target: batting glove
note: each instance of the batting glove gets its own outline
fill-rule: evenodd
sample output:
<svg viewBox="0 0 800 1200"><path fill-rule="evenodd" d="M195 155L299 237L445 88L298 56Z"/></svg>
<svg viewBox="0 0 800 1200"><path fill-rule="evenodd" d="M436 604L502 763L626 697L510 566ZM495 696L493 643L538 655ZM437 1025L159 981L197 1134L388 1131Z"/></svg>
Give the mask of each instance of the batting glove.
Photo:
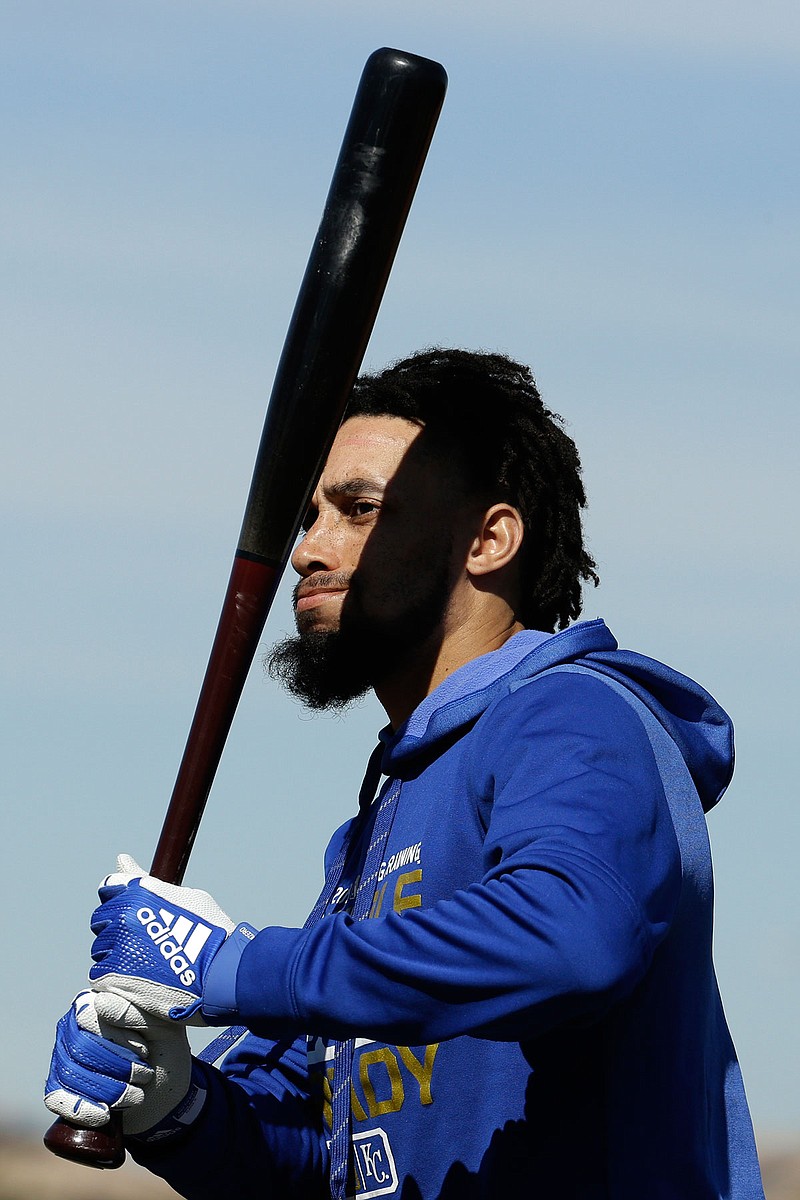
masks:
<svg viewBox="0 0 800 1200"><path fill-rule="evenodd" d="M241 954L257 930L246 924L236 926L206 892L168 884L144 873L132 858L124 854L118 857L117 872L107 877L99 891L101 905L93 914L91 927L96 936L92 949L93 966L88 976L97 992L114 992L157 1019L195 1024L227 1024L236 1018L235 978Z"/></svg>
<svg viewBox="0 0 800 1200"><path fill-rule="evenodd" d="M123 998L110 995L99 997L88 991L80 992L67 1013L58 1023L49 1074L45 1086L45 1105L55 1114L85 1129L106 1125L112 1112L120 1112L125 1135L141 1135L156 1128L184 1128L187 1122L179 1118L198 1114L206 1094L192 1080L192 1060L184 1027L154 1022Z"/></svg>

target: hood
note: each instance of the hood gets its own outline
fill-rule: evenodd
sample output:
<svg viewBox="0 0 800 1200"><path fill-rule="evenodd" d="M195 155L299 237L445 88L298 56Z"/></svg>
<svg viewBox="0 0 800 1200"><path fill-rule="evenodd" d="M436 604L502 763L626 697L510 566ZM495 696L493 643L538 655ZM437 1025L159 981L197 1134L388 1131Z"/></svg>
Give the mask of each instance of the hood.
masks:
<svg viewBox="0 0 800 1200"><path fill-rule="evenodd" d="M649 708L679 747L706 811L715 805L729 783L733 768L733 733L731 720L710 694L692 680L657 661L618 647L617 641L601 619L578 623L554 635L528 629L520 632L497 650L471 661L450 676L420 704L395 734L387 728L379 735L384 746L382 769L388 775L402 775L410 760L477 719L495 701L542 672L559 664L575 663L620 683Z"/></svg>

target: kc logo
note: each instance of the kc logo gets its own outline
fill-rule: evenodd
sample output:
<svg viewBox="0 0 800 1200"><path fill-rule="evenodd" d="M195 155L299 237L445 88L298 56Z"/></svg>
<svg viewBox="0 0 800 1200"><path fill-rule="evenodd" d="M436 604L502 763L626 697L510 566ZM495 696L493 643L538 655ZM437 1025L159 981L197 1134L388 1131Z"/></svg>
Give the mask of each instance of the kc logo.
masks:
<svg viewBox="0 0 800 1200"><path fill-rule="evenodd" d="M396 1191L398 1184L397 1172L389 1141L384 1131L380 1128L353 1134L353 1150L355 1163L357 1200L367 1200Z"/></svg>

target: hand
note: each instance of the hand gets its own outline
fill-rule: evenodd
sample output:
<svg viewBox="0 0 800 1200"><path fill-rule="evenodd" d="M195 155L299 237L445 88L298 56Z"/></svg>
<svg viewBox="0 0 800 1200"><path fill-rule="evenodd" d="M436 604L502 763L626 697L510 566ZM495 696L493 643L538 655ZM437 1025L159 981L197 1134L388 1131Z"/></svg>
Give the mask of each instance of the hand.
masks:
<svg viewBox="0 0 800 1200"><path fill-rule="evenodd" d="M153 1021L126 1000L112 994L100 996L84 990L57 1025L56 1039L45 1089L45 1105L55 1114L85 1129L106 1125L112 1111L122 1114L123 1132L127 1135L141 1134L157 1125L184 1101L191 1089L192 1061L184 1026ZM199 1105L192 1105L192 1112L199 1111Z"/></svg>
<svg viewBox="0 0 800 1200"><path fill-rule="evenodd" d="M158 1019L203 1024L202 1003L204 984L212 961L236 926L206 892L171 885L147 875L127 854L118 857L117 872L106 879L98 892L102 903L93 915L91 927L96 936L92 949L93 966L88 976L97 992L113 992L128 999L142 1011Z"/></svg>

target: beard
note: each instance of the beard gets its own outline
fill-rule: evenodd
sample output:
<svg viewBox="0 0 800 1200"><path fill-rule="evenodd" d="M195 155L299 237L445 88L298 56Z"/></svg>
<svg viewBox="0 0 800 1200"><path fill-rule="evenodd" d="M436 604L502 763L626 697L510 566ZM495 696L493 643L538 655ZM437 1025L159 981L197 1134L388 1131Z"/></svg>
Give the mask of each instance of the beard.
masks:
<svg viewBox="0 0 800 1200"><path fill-rule="evenodd" d="M352 574L339 628L332 630L307 630L277 643L265 657L265 666L271 677L283 685L290 694L314 711L342 711L401 668L418 659L421 646L433 635L442 622L450 591L449 571L444 561L424 580L417 579L417 591L409 598L404 612L390 621L366 616L361 604L358 572Z"/></svg>

